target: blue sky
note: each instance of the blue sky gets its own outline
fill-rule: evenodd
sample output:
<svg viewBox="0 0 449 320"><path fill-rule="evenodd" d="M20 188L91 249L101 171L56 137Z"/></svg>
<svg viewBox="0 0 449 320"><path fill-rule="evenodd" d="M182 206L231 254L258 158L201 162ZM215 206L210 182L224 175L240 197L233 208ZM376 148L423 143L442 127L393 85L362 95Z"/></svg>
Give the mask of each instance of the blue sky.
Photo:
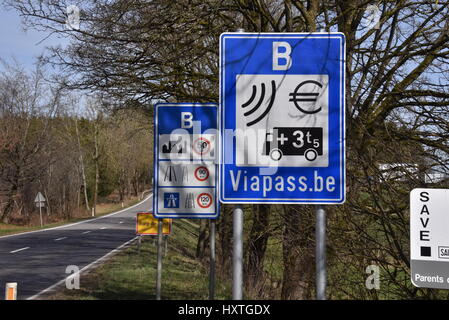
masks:
<svg viewBox="0 0 449 320"><path fill-rule="evenodd" d="M0 6L0 58L4 59L10 62L13 57L28 71L34 69L33 64L37 56L39 56L45 49L45 47L67 43L66 40L53 36L45 40L39 44L38 43L47 37L47 33L34 30L23 31L20 17L16 11L12 10L6 10Z"/></svg>

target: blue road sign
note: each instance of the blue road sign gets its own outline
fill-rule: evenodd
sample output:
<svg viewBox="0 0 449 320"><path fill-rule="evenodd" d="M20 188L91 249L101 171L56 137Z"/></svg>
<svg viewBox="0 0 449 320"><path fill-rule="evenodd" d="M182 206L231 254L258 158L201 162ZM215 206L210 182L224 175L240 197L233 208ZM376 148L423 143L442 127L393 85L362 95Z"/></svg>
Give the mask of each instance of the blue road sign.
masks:
<svg viewBox="0 0 449 320"><path fill-rule="evenodd" d="M220 201L224 203L289 203L322 204L343 203L345 199L345 39L343 33L223 33L220 38L220 130L222 138L220 158Z"/></svg>
<svg viewBox="0 0 449 320"><path fill-rule="evenodd" d="M176 104L159 104L155 105L154 162L154 185L153 212L156 218L205 218L214 219L219 217L218 193L217 189L218 181L217 169L218 119L217 104L194 104L178 103Z"/></svg>

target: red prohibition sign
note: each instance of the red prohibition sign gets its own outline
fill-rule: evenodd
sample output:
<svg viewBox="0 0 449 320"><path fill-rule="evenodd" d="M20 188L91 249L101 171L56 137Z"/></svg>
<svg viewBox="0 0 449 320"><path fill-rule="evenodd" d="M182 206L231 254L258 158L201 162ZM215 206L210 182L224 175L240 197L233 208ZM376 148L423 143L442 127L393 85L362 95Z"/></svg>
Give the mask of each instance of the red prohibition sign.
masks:
<svg viewBox="0 0 449 320"><path fill-rule="evenodd" d="M212 204L212 196L210 194L206 193L202 193L197 197L197 201L198 205L202 208L209 208ZM203 199L204 199L206 202L208 198L208 203L205 203L205 204L200 200Z"/></svg>
<svg viewBox="0 0 449 320"><path fill-rule="evenodd" d="M202 166L201 166L197 168L194 173L196 179L200 181L204 181L208 179L209 175L209 171L206 167Z"/></svg>
<svg viewBox="0 0 449 320"><path fill-rule="evenodd" d="M207 139L202 137L195 140L193 146L193 150L199 155L207 154L210 150L211 146L211 142ZM197 150L197 148L199 145L199 150ZM201 144L198 144L199 143Z"/></svg>

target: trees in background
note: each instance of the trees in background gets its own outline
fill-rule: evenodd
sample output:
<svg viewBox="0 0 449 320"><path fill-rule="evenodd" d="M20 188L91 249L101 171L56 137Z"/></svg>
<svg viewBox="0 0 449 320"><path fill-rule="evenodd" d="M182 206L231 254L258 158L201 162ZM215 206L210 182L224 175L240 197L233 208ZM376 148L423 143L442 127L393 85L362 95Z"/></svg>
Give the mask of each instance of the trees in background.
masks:
<svg viewBox="0 0 449 320"><path fill-rule="evenodd" d="M62 34L72 39L71 45L65 49L53 48L47 61L61 67L67 76L63 83L67 88L97 90L147 110L154 100L201 102L218 101L218 40L220 33L241 28L251 32L285 32L340 31L346 35L346 55L347 201L345 205L328 208L330 298L386 298L436 297L442 294L436 290L416 289L409 282L408 221L408 194L412 188L425 185L422 177L429 169L448 172L448 108L449 102L447 70L449 55L448 14L447 1L379 1L377 14L380 18L378 25L369 22L374 13L366 10L371 1L347 0L276 0L196 0L164 1L117 0L83 1L81 8L81 29L65 29L65 3L45 0L31 0L26 2L6 1L24 16L27 25ZM271 206L269 219L255 208L247 219L249 233L247 266L257 268L253 263L263 263L265 272L274 259L273 252L282 248L282 274L276 271L259 273L261 283L270 278L282 278L282 288L273 294L287 298L305 298L313 296L313 270L314 220L310 207L285 206L281 209ZM229 216L225 216L218 227L223 267L228 268L230 241ZM364 287L365 267L371 264L379 266L382 274L381 291L369 291Z"/></svg>
<svg viewBox="0 0 449 320"><path fill-rule="evenodd" d="M151 181L150 169L151 145L151 120L148 115L138 110L124 110L110 115L98 107L101 102L98 97L87 98L87 108L76 99L84 99L80 96L68 95L66 91L52 87L44 79L44 71L39 67L33 74L28 74L18 67L5 64L0 75L0 217L3 223L15 222L20 223L27 223L33 220L37 212L34 201L37 192L42 192L46 199L47 220L51 221L71 218L75 215L83 215L90 214L90 207L95 210L98 198L104 198L117 191L119 195L116 201L123 201L131 196L136 197L144 190L149 188Z"/></svg>
<svg viewBox="0 0 449 320"><path fill-rule="evenodd" d="M18 66L4 65L4 71L0 75L0 171L1 221L8 224L12 212L17 211L22 215L27 216L30 207L29 203L33 201L32 195L24 192L33 185L40 185L45 183L43 178L53 165L51 157L53 138L50 133L51 119L59 103L60 92L45 88L42 71L39 66L33 74L26 74ZM46 96L46 92L51 92L52 96Z"/></svg>

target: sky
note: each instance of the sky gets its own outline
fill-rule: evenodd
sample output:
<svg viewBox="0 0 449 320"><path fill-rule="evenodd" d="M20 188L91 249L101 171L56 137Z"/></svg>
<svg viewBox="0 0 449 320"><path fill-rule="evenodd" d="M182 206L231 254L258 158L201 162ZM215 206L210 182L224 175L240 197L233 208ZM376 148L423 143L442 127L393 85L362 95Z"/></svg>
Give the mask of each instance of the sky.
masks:
<svg viewBox="0 0 449 320"><path fill-rule="evenodd" d="M59 44L65 45L68 42L63 39L53 36L45 40L39 44L39 42L46 38L49 34L33 30L24 31L21 23L21 19L17 12L13 10L6 10L0 5L0 58L10 62L11 62L14 57L20 65L24 66L25 70L30 71L34 69L33 65L37 57L44 52L45 47L52 46Z"/></svg>

